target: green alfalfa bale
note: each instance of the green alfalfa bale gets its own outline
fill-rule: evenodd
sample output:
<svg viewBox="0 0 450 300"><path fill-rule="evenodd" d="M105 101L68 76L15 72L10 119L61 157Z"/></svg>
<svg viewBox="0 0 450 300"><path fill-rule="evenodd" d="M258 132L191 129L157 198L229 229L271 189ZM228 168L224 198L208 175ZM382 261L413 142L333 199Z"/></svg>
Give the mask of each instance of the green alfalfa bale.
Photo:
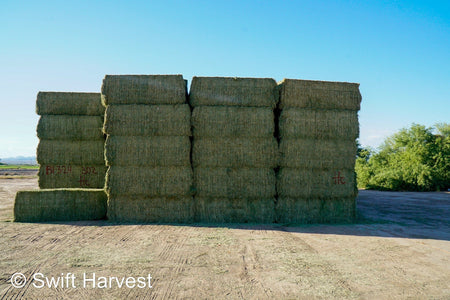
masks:
<svg viewBox="0 0 450 300"><path fill-rule="evenodd" d="M37 134L38 138L48 140L104 140L104 136L102 131L103 125L103 117L99 116L80 116L70 115L72 116L64 115L44 115L40 117L37 127Z"/></svg>
<svg viewBox="0 0 450 300"><path fill-rule="evenodd" d="M198 167L194 169L194 183L196 190L196 196L201 197L230 198L228 199L245 198L270 198L275 197L276 191L276 178L274 170L270 168L208 168Z"/></svg>
<svg viewBox="0 0 450 300"><path fill-rule="evenodd" d="M280 84L280 108L292 108L329 109L341 109L358 111L360 108L361 96L358 83L338 82L317 81L288 79L284 79Z"/></svg>
<svg viewBox="0 0 450 300"><path fill-rule="evenodd" d="M210 167L228 167L232 168L251 167L274 168L278 166L279 162L278 144L274 136L265 138L233 138L229 137L223 138L199 138L193 140L192 161L193 166Z"/></svg>
<svg viewBox="0 0 450 300"><path fill-rule="evenodd" d="M63 165L41 164L39 168L38 177L38 184L41 189L64 188L104 188L105 184L105 179L107 167L104 165Z"/></svg>
<svg viewBox="0 0 450 300"><path fill-rule="evenodd" d="M187 102L186 82L183 79L182 75L106 75L103 80L102 91L102 100L104 105L119 104L182 104Z"/></svg>
<svg viewBox="0 0 450 300"><path fill-rule="evenodd" d="M38 115L79 115L102 116L104 115L105 108L101 104L101 93L90 93L68 92L39 92L37 96L36 107L36 111Z"/></svg>
<svg viewBox="0 0 450 300"><path fill-rule="evenodd" d="M266 78L253 78L219 77L193 77L190 90L189 99L191 106L235 106L258 107L268 107L275 108L278 101L278 96L277 85L274 79Z"/></svg>
<svg viewBox="0 0 450 300"><path fill-rule="evenodd" d="M70 221L93 220L102 219L106 217L107 197L104 191L100 189L44 189L46 190L24 191L17 192L14 205L14 221L19 222L36 222L59 221Z"/></svg>
<svg viewBox="0 0 450 300"><path fill-rule="evenodd" d="M188 104L180 105L108 105L105 116L104 130L105 134L121 136L191 136L191 112Z"/></svg>
<svg viewBox="0 0 450 300"><path fill-rule="evenodd" d="M195 202L196 222L207 223L273 223L275 220L275 215L274 210L275 202L275 198L238 198L232 199L226 198L204 197L195 197Z"/></svg>
<svg viewBox="0 0 450 300"><path fill-rule="evenodd" d="M355 196L357 192L356 188L355 173L353 169L341 169L319 170L288 168L280 168L280 169L277 175L277 193L279 197L291 197L295 198L310 197L351 197Z"/></svg>
<svg viewBox="0 0 450 300"><path fill-rule="evenodd" d="M196 137L215 137L219 136L226 137L268 137L274 135L274 113L272 108L264 107L241 107L219 106L201 106L193 108L192 117L193 135Z"/></svg>
<svg viewBox="0 0 450 300"><path fill-rule="evenodd" d="M355 221L356 215L356 197L321 198L315 197L292 198L278 197L276 204L276 219L277 223L303 224L318 223L351 223Z"/></svg>
<svg viewBox="0 0 450 300"><path fill-rule="evenodd" d="M356 111L344 110L320 110L308 109L288 108L281 111L279 122L279 131L281 138L302 138L325 139L355 140L359 134L359 129L358 116Z"/></svg>
<svg viewBox="0 0 450 300"><path fill-rule="evenodd" d="M190 166L190 158L191 144L189 136L158 136L144 137L108 136L105 146L106 165L111 166Z"/></svg>
<svg viewBox="0 0 450 300"><path fill-rule="evenodd" d="M149 223L192 223L194 220L194 203L193 198L188 196L182 197L154 197L140 196L118 195L120 196L111 195L108 199L108 210L107 214L108 220L115 222Z"/></svg>
<svg viewBox="0 0 450 300"><path fill-rule="evenodd" d="M355 164L356 152L356 142L347 140L320 140L312 139L290 138L285 138L280 140L280 166L285 167L311 169L353 169Z"/></svg>
<svg viewBox="0 0 450 300"><path fill-rule="evenodd" d="M139 195L153 197L158 197L162 196L166 197L189 196L193 194L193 178L191 166L185 167L136 167L110 166L107 172L106 179L106 190L109 195Z"/></svg>
<svg viewBox="0 0 450 300"><path fill-rule="evenodd" d="M39 164L75 165L105 165L104 156L104 140L80 141L40 140L37 149L37 160Z"/></svg>

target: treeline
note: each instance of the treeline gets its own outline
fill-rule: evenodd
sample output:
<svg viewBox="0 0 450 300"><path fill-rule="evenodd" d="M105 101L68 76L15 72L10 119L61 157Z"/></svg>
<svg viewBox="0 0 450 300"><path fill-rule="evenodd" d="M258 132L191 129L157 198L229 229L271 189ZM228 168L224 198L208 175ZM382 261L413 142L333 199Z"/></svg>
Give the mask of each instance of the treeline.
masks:
<svg viewBox="0 0 450 300"><path fill-rule="evenodd" d="M359 146L358 149L355 170L356 168L358 187L368 189L403 191L432 191L447 190L450 186L450 124L446 123L440 123L432 127L427 127L418 124L414 124L409 128L403 129L391 136L387 138L377 151L370 148L363 148Z"/></svg>

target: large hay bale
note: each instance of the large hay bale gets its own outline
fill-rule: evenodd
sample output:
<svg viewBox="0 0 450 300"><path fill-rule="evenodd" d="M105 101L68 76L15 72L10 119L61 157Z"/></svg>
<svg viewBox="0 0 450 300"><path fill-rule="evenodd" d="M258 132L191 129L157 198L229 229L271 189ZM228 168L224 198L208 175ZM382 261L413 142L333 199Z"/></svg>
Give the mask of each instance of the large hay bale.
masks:
<svg viewBox="0 0 450 300"><path fill-rule="evenodd" d="M154 136L158 135L171 136L191 136L191 124L190 119L192 115L188 104L183 105L108 105L105 115L104 132L109 135L126 136Z"/></svg>
<svg viewBox="0 0 450 300"><path fill-rule="evenodd" d="M22 191L17 192L14 207L14 220L17 222L34 222L63 221L96 220L106 218L107 197L103 190L99 189L50 189L48 190Z"/></svg>
<svg viewBox="0 0 450 300"><path fill-rule="evenodd" d="M189 136L164 136L142 137L108 136L105 146L106 163L109 166L190 166L190 155L191 144Z"/></svg>
<svg viewBox="0 0 450 300"><path fill-rule="evenodd" d="M276 191L276 177L273 169L265 168L205 168L199 167L194 169L194 179L197 197L227 198L231 199L244 198L270 198L275 197Z"/></svg>
<svg viewBox="0 0 450 300"><path fill-rule="evenodd" d="M40 140L37 149L37 160L39 164L75 165L105 165L104 156L104 140L82 141L70 141L48 140Z"/></svg>
<svg viewBox="0 0 450 300"><path fill-rule="evenodd" d="M275 204L275 198L238 198L234 199L206 197L196 197L195 202L196 222L211 223L270 223L274 222L275 218L274 208Z"/></svg>
<svg viewBox="0 0 450 300"><path fill-rule="evenodd" d="M103 117L99 116L85 116L51 115L44 115L40 117L37 127L37 136L42 140L104 140L104 136L102 131L103 125Z"/></svg>
<svg viewBox="0 0 450 300"><path fill-rule="evenodd" d="M208 106L240 106L263 107L269 107L274 108L278 100L278 92L275 80L267 78L243 78L221 77L193 77L189 94L190 104L195 107L204 105Z"/></svg>
<svg viewBox="0 0 450 300"><path fill-rule="evenodd" d="M355 83L318 81L302 80L284 79L280 85L280 108L286 108L293 107L300 108L323 109L339 109L352 110L356 111L360 109L361 95L359 91L359 84Z"/></svg>
<svg viewBox="0 0 450 300"><path fill-rule="evenodd" d="M285 138L304 138L327 139L354 140L358 137L359 133L358 116L356 111L344 110L324 110L302 109L290 108L281 110L279 122L280 137Z"/></svg>
<svg viewBox="0 0 450 300"><path fill-rule="evenodd" d="M108 200L108 209L107 216L110 221L119 222L159 223L192 223L194 220L194 202L192 197L175 197L169 198L165 197L153 198L142 196L135 197L126 195L118 196L111 195Z"/></svg>
<svg viewBox="0 0 450 300"><path fill-rule="evenodd" d="M118 104L181 104L186 103L187 98L186 83L183 79L182 75L106 75L103 80L102 91L102 100L105 105Z"/></svg>
<svg viewBox="0 0 450 300"><path fill-rule="evenodd" d="M355 221L356 213L356 204L355 197L343 197L323 199L324 198L291 198L279 197L276 203L276 219L277 223L305 224L310 223L351 223Z"/></svg>
<svg viewBox="0 0 450 300"><path fill-rule="evenodd" d="M104 188L105 184L105 179L107 167L104 165L86 165L82 166L76 165L51 165L41 164L39 169L38 178L39 186L41 189L64 188Z"/></svg>
<svg viewBox="0 0 450 300"><path fill-rule="evenodd" d="M192 163L194 167L198 166L207 167L229 167L233 168L248 167L276 168L279 162L278 143L274 137L264 138L229 138L199 138L193 140Z"/></svg>
<svg viewBox="0 0 450 300"><path fill-rule="evenodd" d="M80 115L103 116L105 108L101 104L101 93L89 93L67 92L39 92L37 96L36 107L36 111L38 115Z"/></svg>
<svg viewBox="0 0 450 300"><path fill-rule="evenodd" d="M354 167L357 147L356 146L356 142L344 140L326 140L304 139L298 139L289 138L285 139L281 139L279 147L280 149L280 166L283 167L313 169L353 169Z"/></svg>
<svg viewBox="0 0 450 300"><path fill-rule="evenodd" d="M152 197L156 197L163 196L167 197L188 196L192 195L193 190L192 187L193 180L191 167L133 167L113 166L108 169L106 177L106 190L109 195L140 195Z"/></svg>
<svg viewBox="0 0 450 300"><path fill-rule="evenodd" d="M216 106L200 106L194 108L192 115L193 135L197 137L214 137L218 136L237 137L266 137L274 135L274 113L272 108L260 107L238 107Z"/></svg>
<svg viewBox="0 0 450 300"><path fill-rule="evenodd" d="M353 169L314 170L310 170L290 168L281 168L277 177L277 192L279 197L291 197L295 198L314 197L326 198L333 197L351 197L356 196L357 192L356 186L355 173Z"/></svg>

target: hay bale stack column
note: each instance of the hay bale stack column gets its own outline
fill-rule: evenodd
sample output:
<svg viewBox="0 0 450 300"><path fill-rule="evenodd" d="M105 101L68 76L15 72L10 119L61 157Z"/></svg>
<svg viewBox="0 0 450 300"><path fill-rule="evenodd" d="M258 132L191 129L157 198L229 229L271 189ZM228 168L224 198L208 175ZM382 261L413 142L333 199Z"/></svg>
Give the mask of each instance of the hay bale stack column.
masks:
<svg viewBox="0 0 450 300"><path fill-rule="evenodd" d="M107 75L103 81L102 90L102 99L106 109L104 131L107 135L105 147L106 163L108 167L106 179L106 191L108 195L108 218L113 221L128 222L192 222L194 218L192 191L192 170L190 161L191 137L190 118L191 114L187 99L186 84L181 75Z"/></svg>
<svg viewBox="0 0 450 300"><path fill-rule="evenodd" d="M359 84L349 83L297 80L285 79L280 85L280 113L279 117L280 153L280 168L277 180L277 191L278 197L276 207L277 221L281 223L323 223L352 222L355 217L355 200L357 193L354 169L356 153L356 139L359 133L358 118L357 112L360 108L361 96L359 90Z"/></svg>
<svg viewBox="0 0 450 300"><path fill-rule="evenodd" d="M277 142L274 136L274 115L273 110L277 102L276 82L272 79L203 77L194 77L190 88L190 103L193 108L192 120L193 124L193 140L192 161L194 172L194 182L196 190L195 202L196 206L196 221L203 222L274 222L274 205L276 190L276 179L274 170L278 164L278 155Z"/></svg>
<svg viewBox="0 0 450 300"><path fill-rule="evenodd" d="M104 188L106 168L103 151L105 139L102 132L104 108L101 104L101 93L50 92L39 92L37 99L37 113L40 117L37 128L37 135L40 140L37 150L37 160L40 165L39 174L39 187L43 189L56 188Z"/></svg>

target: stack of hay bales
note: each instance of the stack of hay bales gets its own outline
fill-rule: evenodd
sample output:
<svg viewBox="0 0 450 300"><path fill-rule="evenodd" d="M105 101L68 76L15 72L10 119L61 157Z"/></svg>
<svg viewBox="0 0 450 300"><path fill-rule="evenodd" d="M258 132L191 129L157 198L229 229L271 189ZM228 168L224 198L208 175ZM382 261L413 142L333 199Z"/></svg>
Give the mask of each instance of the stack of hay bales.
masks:
<svg viewBox="0 0 450 300"><path fill-rule="evenodd" d="M106 179L106 191L108 195L108 218L113 221L128 222L192 222L194 217L192 191L192 170L190 162L191 135L190 120L191 113L187 100L186 84L181 75L121 75L113 76L107 75L103 81L102 90L102 101L106 107L104 131L107 135L105 147L106 163L108 167Z"/></svg>
<svg viewBox="0 0 450 300"><path fill-rule="evenodd" d="M356 139L359 133L358 118L357 112L360 108L361 96L359 90L359 84L285 79L280 85L280 106L281 111L279 119L280 150L281 156L277 184L277 192L278 196L276 208L277 221L283 223L301 223L352 222L355 217L355 200L357 193L354 169L356 150Z"/></svg>
<svg viewBox="0 0 450 300"><path fill-rule="evenodd" d="M276 178L274 170L278 163L278 147L274 132L274 109L278 99L276 88L276 82L272 79L203 77L194 77L191 85L190 96L190 103L193 108L192 120L193 124L193 140L192 161L194 172L194 181L196 189L196 220L202 222L274 222L274 203L276 192Z"/></svg>
<svg viewBox="0 0 450 300"><path fill-rule="evenodd" d="M37 128L37 134L40 140L37 150L37 160L40 165L39 174L39 186L42 190L28 191L19 191L16 195L14 207L14 221L25 222L96 220L106 217L106 195L103 189L105 180L106 169L103 151L105 139L102 130L104 108L101 104L101 95L97 93L51 92L39 92L37 98L37 113L40 117Z"/></svg>
<svg viewBox="0 0 450 300"><path fill-rule="evenodd" d="M106 168L103 153L105 139L102 130L104 108L101 104L101 93L50 92L39 92L37 98L37 113L40 117L37 128L37 135L40 140L37 150L37 160L40 165L39 174L39 187L44 189L53 188L104 188Z"/></svg>

